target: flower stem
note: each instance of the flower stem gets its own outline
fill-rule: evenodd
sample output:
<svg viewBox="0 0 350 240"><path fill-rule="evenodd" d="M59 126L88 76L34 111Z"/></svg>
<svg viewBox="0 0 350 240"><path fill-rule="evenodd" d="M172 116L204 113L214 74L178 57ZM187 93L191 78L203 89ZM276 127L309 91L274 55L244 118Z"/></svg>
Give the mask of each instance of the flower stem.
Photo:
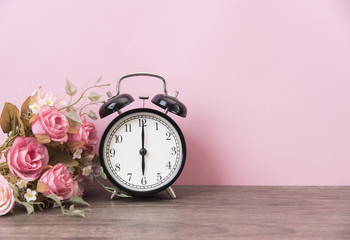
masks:
<svg viewBox="0 0 350 240"><path fill-rule="evenodd" d="M110 187L105 186L103 183L98 180L96 175L93 174L94 179L108 192L113 193L111 194L115 193L115 189L116 191L117 189Z"/></svg>
<svg viewBox="0 0 350 240"><path fill-rule="evenodd" d="M70 99L68 105L70 105L72 101L73 97L74 96L70 96Z"/></svg>
<svg viewBox="0 0 350 240"><path fill-rule="evenodd" d="M105 84L101 85L98 85L89 87L83 91L81 95L75 102L68 105L57 110L60 111L64 109L69 108L73 106L79 102L84 96L84 95L89 89L101 87L108 86L110 86L110 84Z"/></svg>
<svg viewBox="0 0 350 240"><path fill-rule="evenodd" d="M0 164L0 168L8 168L7 162L6 161L1 163Z"/></svg>
<svg viewBox="0 0 350 240"><path fill-rule="evenodd" d="M0 151L2 151L6 149L6 148L10 146L15 139L16 138L20 135L17 133L12 135L11 135L6 139L4 144L0 146Z"/></svg>
<svg viewBox="0 0 350 240"><path fill-rule="evenodd" d="M86 106L95 105L100 103L104 103L104 101L99 101L97 102L92 102L88 104L87 104L80 109L80 114L78 115L81 115L84 108L88 107Z"/></svg>

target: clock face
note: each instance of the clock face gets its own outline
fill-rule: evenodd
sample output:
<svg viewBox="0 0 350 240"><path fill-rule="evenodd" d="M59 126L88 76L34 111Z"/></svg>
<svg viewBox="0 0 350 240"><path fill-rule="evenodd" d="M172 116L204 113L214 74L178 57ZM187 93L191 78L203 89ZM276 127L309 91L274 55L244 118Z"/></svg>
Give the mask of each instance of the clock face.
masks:
<svg viewBox="0 0 350 240"><path fill-rule="evenodd" d="M145 195L163 190L169 186L175 181L182 171L185 162L186 150L185 141L180 129L170 117L155 110L144 108L132 110L124 113L115 118L107 128L104 133L101 139L100 148L101 163L107 176L117 187L134 195Z"/></svg>

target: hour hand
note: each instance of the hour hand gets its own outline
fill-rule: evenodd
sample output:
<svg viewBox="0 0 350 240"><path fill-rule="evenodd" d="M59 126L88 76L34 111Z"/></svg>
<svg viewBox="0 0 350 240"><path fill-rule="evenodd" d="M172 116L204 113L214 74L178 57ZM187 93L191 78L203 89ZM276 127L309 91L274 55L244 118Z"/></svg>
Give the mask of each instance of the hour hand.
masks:
<svg viewBox="0 0 350 240"><path fill-rule="evenodd" d="M145 158L143 154L142 156L142 174L144 177L145 165Z"/></svg>
<svg viewBox="0 0 350 240"><path fill-rule="evenodd" d="M141 140L142 148L139 150L141 151L139 151L142 156L142 173L144 176L145 166L145 155L147 154L147 150L144 147L144 141L145 137L144 130L144 123L142 120L142 127L141 136Z"/></svg>

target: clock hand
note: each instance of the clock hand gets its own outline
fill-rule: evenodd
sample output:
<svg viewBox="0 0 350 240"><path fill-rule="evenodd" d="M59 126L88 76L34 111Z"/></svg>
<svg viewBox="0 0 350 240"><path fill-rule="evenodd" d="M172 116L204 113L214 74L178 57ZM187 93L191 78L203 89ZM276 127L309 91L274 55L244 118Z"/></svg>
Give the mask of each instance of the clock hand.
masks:
<svg viewBox="0 0 350 240"><path fill-rule="evenodd" d="M144 136L145 138L144 129L144 123L142 120L142 130L141 134L142 142L142 148L144 148Z"/></svg>
<svg viewBox="0 0 350 240"><path fill-rule="evenodd" d="M142 120L142 124L141 139L142 147L140 151L140 153L142 156L142 173L144 176L145 166L145 157L144 157L147 152L147 151L144 147L144 140L145 136L144 131L144 123Z"/></svg>
<svg viewBox="0 0 350 240"><path fill-rule="evenodd" d="M142 173L144 177L145 163L145 159L143 154L142 157Z"/></svg>

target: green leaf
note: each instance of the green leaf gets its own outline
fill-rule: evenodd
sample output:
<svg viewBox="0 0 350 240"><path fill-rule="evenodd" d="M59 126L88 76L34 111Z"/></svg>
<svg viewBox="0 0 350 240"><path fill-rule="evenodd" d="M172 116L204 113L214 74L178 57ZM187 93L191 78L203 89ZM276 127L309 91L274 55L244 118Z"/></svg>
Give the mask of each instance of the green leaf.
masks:
<svg viewBox="0 0 350 240"><path fill-rule="evenodd" d="M98 118L96 114L93 110L90 110L86 113L91 119L95 120L99 119Z"/></svg>
<svg viewBox="0 0 350 240"><path fill-rule="evenodd" d="M74 167L79 165L79 163L75 160L74 160L69 152L64 149L58 147L52 146L47 146L47 149L49 153L50 158L49 159L49 164L53 166L57 164L57 163L61 163L67 167Z"/></svg>
<svg viewBox="0 0 350 240"><path fill-rule="evenodd" d="M97 80L95 84L96 85L100 83L102 79L102 76L100 76Z"/></svg>
<svg viewBox="0 0 350 240"><path fill-rule="evenodd" d="M34 213L34 208L30 203L24 202L21 201L16 198L15 197L15 201L26 208L28 216L29 215L31 214Z"/></svg>
<svg viewBox="0 0 350 240"><path fill-rule="evenodd" d="M23 202L22 205L26 208L27 212L27 215L31 215L30 214L34 213L34 208L31 204Z"/></svg>
<svg viewBox="0 0 350 240"><path fill-rule="evenodd" d="M4 133L8 133L12 132L12 134L18 133L19 135L23 135L25 134L24 127L23 123L20 117L18 108L14 105L8 102L5 102L4 107L1 114L0 120L0 124L2 129Z"/></svg>
<svg viewBox="0 0 350 240"><path fill-rule="evenodd" d="M74 126L78 125L82 125L82 121L80 117L77 113L73 111L70 111L66 113L66 116L69 120Z"/></svg>
<svg viewBox="0 0 350 240"><path fill-rule="evenodd" d="M77 88L75 87L73 83L71 83L68 79L66 83L65 90L66 94L70 96L74 96L77 92Z"/></svg>
<svg viewBox="0 0 350 240"><path fill-rule="evenodd" d="M67 216L77 216L85 218L85 212L90 211L90 212L92 211L88 208L89 209L85 209L79 210L80 209L75 209L74 205L72 204L69 209L70 210L66 210L62 207L61 209L63 214Z"/></svg>
<svg viewBox="0 0 350 240"><path fill-rule="evenodd" d="M115 196L122 198L132 198L132 196L119 192L118 192L114 194L117 195Z"/></svg>
<svg viewBox="0 0 350 240"><path fill-rule="evenodd" d="M77 210L69 211L65 210L63 213L64 215L69 216L77 216L81 217L86 218L85 216L85 212L82 210Z"/></svg>
<svg viewBox="0 0 350 240"><path fill-rule="evenodd" d="M91 162L95 163L100 164L99 156L96 154L95 154Z"/></svg>
<svg viewBox="0 0 350 240"><path fill-rule="evenodd" d="M18 189L16 185L10 182L8 182L8 184L13 191L16 198L20 195L19 194Z"/></svg>
<svg viewBox="0 0 350 240"><path fill-rule="evenodd" d="M5 102L2 112L1 117L1 127L4 133L9 133L13 129L17 127L17 114L19 117L19 111L16 106L8 102Z"/></svg>
<svg viewBox="0 0 350 240"><path fill-rule="evenodd" d="M92 92L89 93L88 98L93 102L95 102L99 100L101 96L100 94L92 91Z"/></svg>
<svg viewBox="0 0 350 240"><path fill-rule="evenodd" d="M67 201L74 204L80 204L84 206L90 207L90 204L85 201L81 198L77 196L73 195L72 195L70 199Z"/></svg>
<svg viewBox="0 0 350 240"><path fill-rule="evenodd" d="M107 178L106 174L105 174L103 169L100 165L100 177L101 177L106 180Z"/></svg>
<svg viewBox="0 0 350 240"><path fill-rule="evenodd" d="M33 96L29 96L22 105L21 108L21 113L20 115L24 125L27 128L31 128L29 121L33 115L32 112L32 110L28 107L34 103L37 97L38 93L38 90Z"/></svg>
<svg viewBox="0 0 350 240"><path fill-rule="evenodd" d="M62 208L62 204L60 199L54 194L51 194L46 197L49 198L55 201L56 204Z"/></svg>

